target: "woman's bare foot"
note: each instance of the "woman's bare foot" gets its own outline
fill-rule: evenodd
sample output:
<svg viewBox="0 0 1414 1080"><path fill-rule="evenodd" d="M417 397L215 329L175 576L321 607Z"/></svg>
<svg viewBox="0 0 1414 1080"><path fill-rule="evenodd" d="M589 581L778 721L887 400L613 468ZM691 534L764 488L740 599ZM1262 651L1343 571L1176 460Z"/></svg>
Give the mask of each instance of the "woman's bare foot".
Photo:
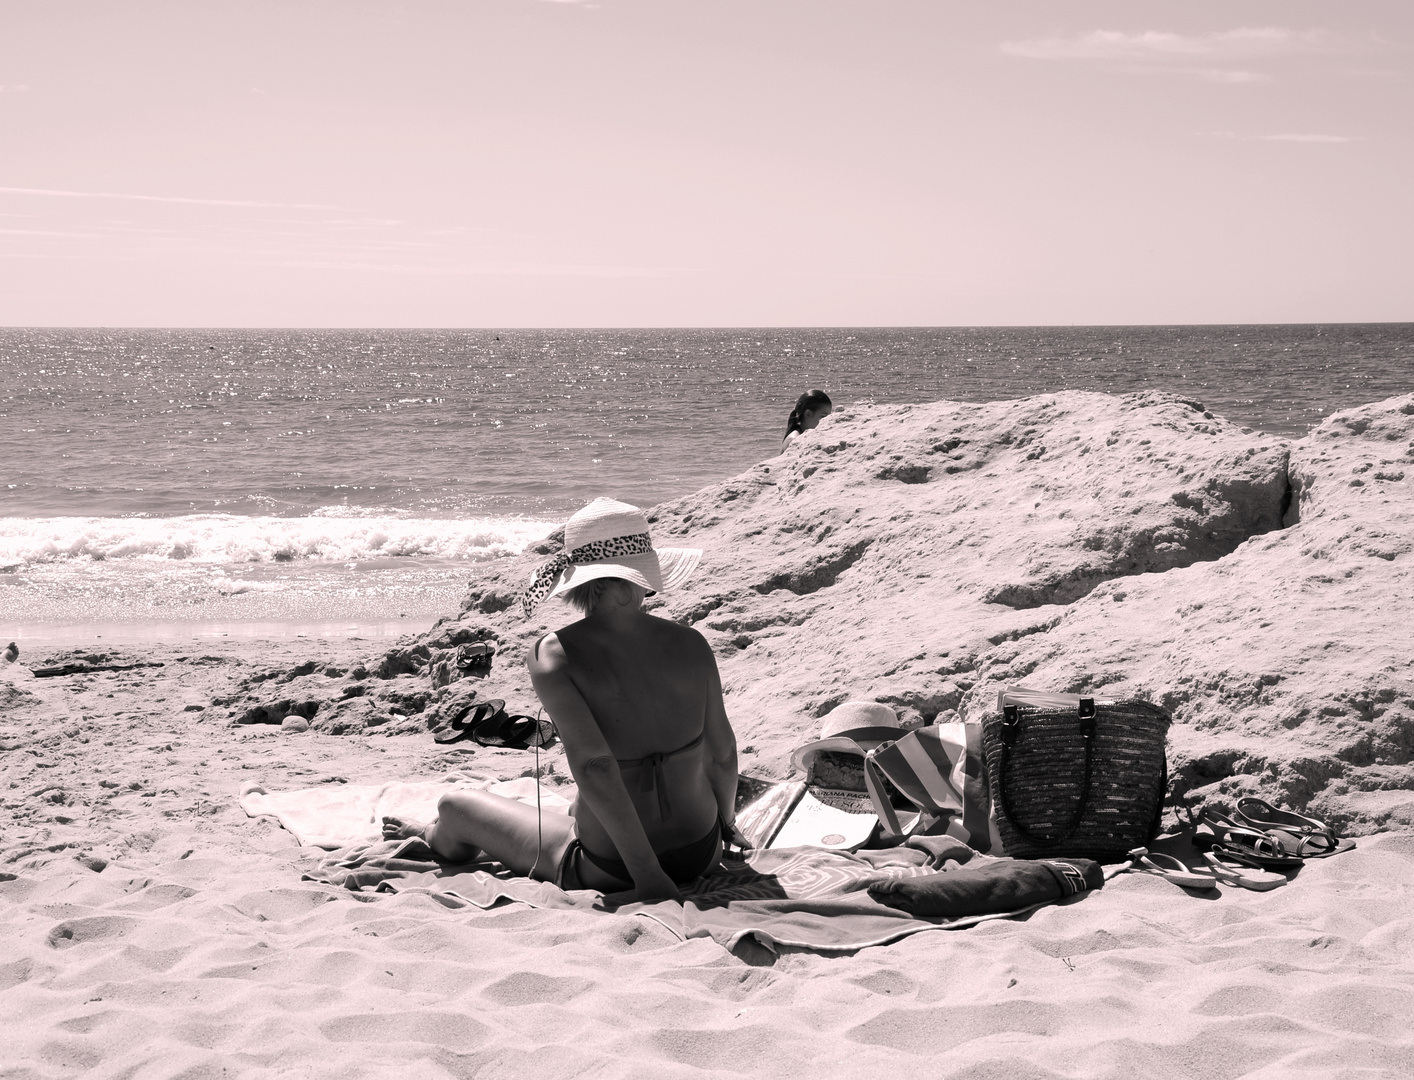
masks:
<svg viewBox="0 0 1414 1080"><path fill-rule="evenodd" d="M427 824L404 819L394 816L383 817L382 832L384 840L400 840L412 838L418 838L426 840Z"/></svg>

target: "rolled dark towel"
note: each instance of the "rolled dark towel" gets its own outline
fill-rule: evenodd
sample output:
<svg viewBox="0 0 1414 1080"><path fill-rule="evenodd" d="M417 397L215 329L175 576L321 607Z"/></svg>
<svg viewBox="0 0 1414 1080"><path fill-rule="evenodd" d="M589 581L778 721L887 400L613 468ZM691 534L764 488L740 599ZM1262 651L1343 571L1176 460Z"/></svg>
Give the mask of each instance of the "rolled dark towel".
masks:
<svg viewBox="0 0 1414 1080"><path fill-rule="evenodd" d="M1105 879L1099 863L1084 859L1041 860L991 859L924 876L883 879L869 886L868 892L876 901L923 917L951 917L1010 912L1102 887Z"/></svg>

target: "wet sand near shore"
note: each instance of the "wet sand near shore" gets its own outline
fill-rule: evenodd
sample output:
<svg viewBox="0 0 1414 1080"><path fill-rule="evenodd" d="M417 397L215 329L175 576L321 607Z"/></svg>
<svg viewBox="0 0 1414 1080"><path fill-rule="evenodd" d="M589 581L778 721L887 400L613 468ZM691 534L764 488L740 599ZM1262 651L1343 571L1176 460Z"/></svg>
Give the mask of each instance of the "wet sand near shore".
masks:
<svg viewBox="0 0 1414 1080"><path fill-rule="evenodd" d="M400 618L358 622L332 621L316 617L302 620L237 619L158 622L149 620L63 623L21 623L8 626L8 639L23 643L27 654L74 649L119 646L146 646L188 649L238 642L259 643L262 651L273 646L278 654L280 642L292 645L301 642L322 649L344 647L370 649L380 642L390 642L401 635L421 633L430 628L435 618L424 613L415 618Z"/></svg>
<svg viewBox="0 0 1414 1080"><path fill-rule="evenodd" d="M195 565L148 564L141 560L98 560L87 563L38 562L0 571L0 636L55 647L121 632L126 640L156 642L224 632L275 640L296 635L342 637L353 627L364 636L379 637L419 631L457 607L477 566L455 561L408 558L347 566L326 563Z"/></svg>
<svg viewBox="0 0 1414 1080"><path fill-rule="evenodd" d="M530 772L528 753L435 745L427 734L337 736L231 724L211 702L257 669L368 661L387 643L330 639L242 640L239 648L179 642L114 647L113 660L163 666L14 681L37 698L0 713L5 828L0 841L0 1017L6 1077L239 1075L489 1077L899 1076L900 1071L963 1077L1401 1077L1414 1071L1414 903L1414 835L1363 836L1356 851L1309 865L1277 891L1189 893L1155 877L1124 874L1081 902L963 931L927 933L844 957L679 940L646 918L503 907L450 911L426 896L357 894L299 880L315 858L270 819L248 820L236 802L240 784L253 780L272 788L436 778L454 770L504 779Z"/></svg>

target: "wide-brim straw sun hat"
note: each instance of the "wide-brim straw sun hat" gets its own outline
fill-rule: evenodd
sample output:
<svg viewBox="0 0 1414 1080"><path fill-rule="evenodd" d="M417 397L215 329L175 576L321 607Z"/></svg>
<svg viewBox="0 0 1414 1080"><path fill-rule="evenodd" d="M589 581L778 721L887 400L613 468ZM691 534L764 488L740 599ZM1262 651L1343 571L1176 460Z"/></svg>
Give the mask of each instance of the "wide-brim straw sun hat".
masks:
<svg viewBox="0 0 1414 1080"><path fill-rule="evenodd" d="M522 606L528 618L541 601L599 578L622 578L646 589L650 594L678 588L692 576L700 560L702 549L653 547L646 514L632 505L600 497L572 515L564 527L563 551L539 567L522 595Z"/></svg>
<svg viewBox="0 0 1414 1080"><path fill-rule="evenodd" d="M860 755L885 743L899 739L904 733L896 714L892 707L876 702L847 701L835 707L823 720L820 738L796 749L792 755L792 766L808 775L815 759L820 753L828 751Z"/></svg>

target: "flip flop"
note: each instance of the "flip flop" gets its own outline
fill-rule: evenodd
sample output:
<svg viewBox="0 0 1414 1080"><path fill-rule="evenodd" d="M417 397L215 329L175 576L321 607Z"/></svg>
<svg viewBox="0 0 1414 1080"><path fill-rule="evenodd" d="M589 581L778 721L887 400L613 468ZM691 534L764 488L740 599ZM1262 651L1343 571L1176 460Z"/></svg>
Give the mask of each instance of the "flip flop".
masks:
<svg viewBox="0 0 1414 1080"><path fill-rule="evenodd" d="M553 721L522 715L508 715L501 709L470 730L472 739L482 746L523 750L536 746L543 748L552 745L556 738Z"/></svg>
<svg viewBox="0 0 1414 1080"><path fill-rule="evenodd" d="M1257 891L1267 891L1287 884L1288 880L1285 875L1248 866L1238 862L1226 860L1210 850L1204 853L1204 857L1210 865L1212 872L1221 883Z"/></svg>
<svg viewBox="0 0 1414 1080"><path fill-rule="evenodd" d="M452 720L448 727L438 729L433 732L434 741L441 744L453 743L472 736L477 726L495 717L498 713L504 715L504 701L499 699L490 699L475 703L461 718Z"/></svg>
<svg viewBox="0 0 1414 1080"><path fill-rule="evenodd" d="M1286 854L1302 858L1321 858L1354 848L1355 841L1337 837L1331 828L1318 819L1275 807L1261 798L1248 797L1237 800L1236 817L1243 822L1268 833L1276 839Z"/></svg>
<svg viewBox="0 0 1414 1080"><path fill-rule="evenodd" d="M1178 886L1188 889L1212 889L1219 883L1215 873L1209 870L1193 870L1174 857L1160 853L1151 853L1145 848L1141 847L1130 850L1129 857L1135 865L1130 868L1136 871L1160 876ZM1161 865L1160 860L1171 865Z"/></svg>

